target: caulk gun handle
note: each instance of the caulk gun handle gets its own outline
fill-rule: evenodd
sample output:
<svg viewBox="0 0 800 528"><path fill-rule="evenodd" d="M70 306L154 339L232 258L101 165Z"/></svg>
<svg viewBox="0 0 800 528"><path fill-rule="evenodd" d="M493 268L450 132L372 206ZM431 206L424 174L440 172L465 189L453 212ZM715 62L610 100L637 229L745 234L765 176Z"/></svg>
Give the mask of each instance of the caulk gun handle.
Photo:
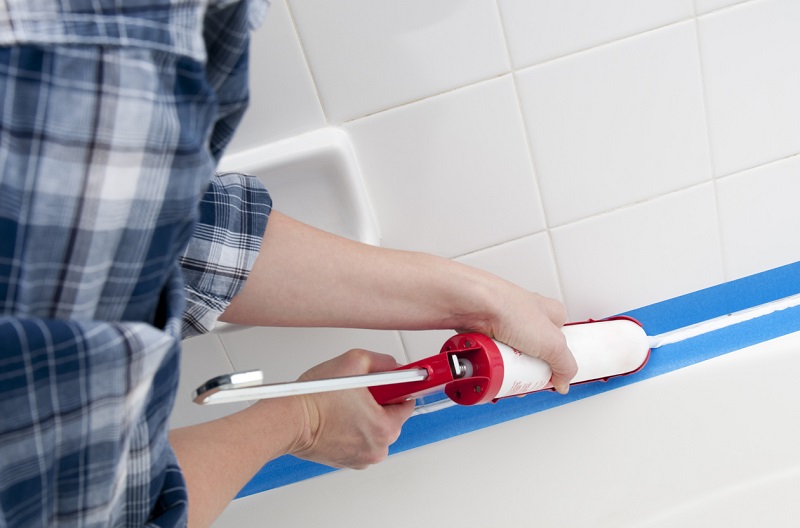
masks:
<svg viewBox="0 0 800 528"><path fill-rule="evenodd" d="M425 380L421 381L370 387L370 391L377 402L382 405L400 403L421 395L434 391L439 387L453 380L452 372L448 363L449 359L446 354L438 354L400 367L394 370L415 369L424 369L428 370L428 376Z"/></svg>

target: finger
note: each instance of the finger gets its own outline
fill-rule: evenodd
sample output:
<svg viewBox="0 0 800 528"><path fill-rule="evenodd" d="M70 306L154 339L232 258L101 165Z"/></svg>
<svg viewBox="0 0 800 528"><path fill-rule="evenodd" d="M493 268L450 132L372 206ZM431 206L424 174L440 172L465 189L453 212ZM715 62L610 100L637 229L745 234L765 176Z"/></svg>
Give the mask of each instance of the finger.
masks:
<svg viewBox="0 0 800 528"><path fill-rule="evenodd" d="M352 349L334 358L317 365L302 375L300 379L314 379L328 377L355 375L378 371L391 370L399 366L393 356L377 353L362 349Z"/></svg>
<svg viewBox="0 0 800 528"><path fill-rule="evenodd" d="M374 372L389 371L401 366L393 356L386 354L371 352L369 352L369 362L367 368L367 372Z"/></svg>
<svg viewBox="0 0 800 528"><path fill-rule="evenodd" d="M563 326L566 321L566 309L562 303L554 299L542 297L543 307L547 316L555 325L559 327Z"/></svg>
<svg viewBox="0 0 800 528"><path fill-rule="evenodd" d="M562 394L566 394L569 389L569 383L577 372L577 364L573 355L567 346L566 339L561 331L556 331L547 335L547 340L543 343L539 357L550 365L552 373L551 381L555 389Z"/></svg>

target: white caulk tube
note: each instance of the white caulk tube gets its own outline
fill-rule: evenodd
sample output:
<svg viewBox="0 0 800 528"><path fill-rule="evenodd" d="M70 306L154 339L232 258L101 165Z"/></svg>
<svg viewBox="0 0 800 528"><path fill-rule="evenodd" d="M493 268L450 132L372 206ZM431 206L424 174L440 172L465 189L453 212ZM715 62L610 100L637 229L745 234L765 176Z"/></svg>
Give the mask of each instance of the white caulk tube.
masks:
<svg viewBox="0 0 800 528"><path fill-rule="evenodd" d="M538 391L549 387L552 374L550 367L547 363L541 360L527 356L502 343L494 341L503 362L503 371L502 382L498 391L495 395L495 399Z"/></svg>
<svg viewBox="0 0 800 528"><path fill-rule="evenodd" d="M597 380L605 380L611 377L632 373L642 367L648 358L650 349L648 337L642 327L628 318L603 321L568 325L563 328L567 343L575 358L578 366L578 371L571 384ZM494 399L529 393L552 387L551 381L552 371L546 362L525 355L504 344L495 342L504 364L503 381Z"/></svg>

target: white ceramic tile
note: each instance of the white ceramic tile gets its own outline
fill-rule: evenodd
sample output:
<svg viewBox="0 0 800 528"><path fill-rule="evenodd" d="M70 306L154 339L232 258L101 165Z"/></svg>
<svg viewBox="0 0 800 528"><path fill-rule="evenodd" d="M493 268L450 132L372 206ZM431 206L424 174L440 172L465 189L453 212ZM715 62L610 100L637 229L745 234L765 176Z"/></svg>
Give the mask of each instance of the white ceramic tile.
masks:
<svg viewBox="0 0 800 528"><path fill-rule="evenodd" d="M555 226L707 180L711 174L694 22L684 22L524 70L518 74L520 93L549 226Z"/></svg>
<svg viewBox="0 0 800 528"><path fill-rule="evenodd" d="M458 87L508 71L509 67L498 11L494 0L415 0L398 3L363 0L291 0L290 4L328 119L332 122L341 122Z"/></svg>
<svg viewBox="0 0 800 528"><path fill-rule="evenodd" d="M561 294L550 242L547 233L542 232L530 236L474 252L455 259L459 262L491 272L526 289L557 299L561 299Z"/></svg>
<svg viewBox="0 0 800 528"><path fill-rule="evenodd" d="M699 18L700 46L706 85L711 145L716 173L720 175L729 174L800 152L800 67L800 3L795 0L762 0L742 4Z"/></svg>
<svg viewBox="0 0 800 528"><path fill-rule="evenodd" d="M606 0L599 2L592 0L499 0L499 6L509 45L513 65L517 68L528 66L550 59L666 25L693 16L692 0L652 0L645 2L638 0Z"/></svg>
<svg viewBox="0 0 800 528"><path fill-rule="evenodd" d="M399 363L403 364L407 362L398 333L393 331L316 328L253 328L242 331L220 336L236 371L262 369L265 383L292 381L311 367L340 355L351 349L359 348L394 356Z"/></svg>
<svg viewBox="0 0 800 528"><path fill-rule="evenodd" d="M547 233L543 232L459 257L456 261L491 272L524 288L558 300L562 299L550 243ZM437 353L446 340L454 334L454 330L441 330L437 331L403 331L401 335L405 349L410 361L419 360Z"/></svg>
<svg viewBox="0 0 800 528"><path fill-rule="evenodd" d="M722 282L723 277L715 201L712 184L708 183L643 203L552 230L556 261L560 274L565 301L572 320L604 317L701 289Z"/></svg>
<svg viewBox="0 0 800 528"><path fill-rule="evenodd" d="M181 369L179 386L175 405L170 418L170 427L174 428L197 424L219 418L246 408L248 404L238 403L220 405L202 406L192 402L192 393L199 386L214 377L232 372L232 367L216 335L205 335L185 340L182 344Z"/></svg>
<svg viewBox="0 0 800 528"><path fill-rule="evenodd" d="M800 192L800 158L798 156L723 178L717 183L723 248L728 281L800 260L800 243L798 239L798 227L800 223L800 208L797 203Z"/></svg>
<svg viewBox="0 0 800 528"><path fill-rule="evenodd" d="M505 76L352 122L344 128L350 134L380 229L384 246L424 251L447 257L453 257L540 231L544 228L544 219L511 76Z"/></svg>
<svg viewBox="0 0 800 528"><path fill-rule="evenodd" d="M712 11L748 1L749 0L695 0L697 14L699 15L711 12Z"/></svg>
<svg viewBox="0 0 800 528"><path fill-rule="evenodd" d="M324 126L325 120L316 90L288 10L285 0L273 0L263 24L252 36L250 51L250 102L248 110L227 151L232 153Z"/></svg>

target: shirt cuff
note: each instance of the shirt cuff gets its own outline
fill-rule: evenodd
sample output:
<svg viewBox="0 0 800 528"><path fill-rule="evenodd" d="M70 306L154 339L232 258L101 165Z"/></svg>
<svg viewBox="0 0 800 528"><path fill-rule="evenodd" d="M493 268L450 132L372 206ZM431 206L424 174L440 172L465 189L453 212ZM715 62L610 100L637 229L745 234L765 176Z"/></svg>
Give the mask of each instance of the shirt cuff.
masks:
<svg viewBox="0 0 800 528"><path fill-rule="evenodd" d="M187 248L180 259L185 284L186 304L182 324L182 338L186 338L205 333L211 330L232 299L242 288L259 253L268 218L272 208L272 199L258 178L236 173L228 173L215 176L199 205L199 218Z"/></svg>

